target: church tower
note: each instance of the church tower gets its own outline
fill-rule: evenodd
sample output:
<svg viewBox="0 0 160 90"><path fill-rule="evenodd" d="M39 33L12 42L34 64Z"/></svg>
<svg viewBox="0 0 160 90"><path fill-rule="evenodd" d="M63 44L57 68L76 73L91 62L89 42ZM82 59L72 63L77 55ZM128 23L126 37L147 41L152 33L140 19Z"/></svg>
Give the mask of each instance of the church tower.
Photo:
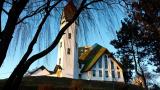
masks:
<svg viewBox="0 0 160 90"><path fill-rule="evenodd" d="M58 56L57 65L61 66L62 69L58 77L64 77L77 79L78 77L78 55L76 39L76 26L75 21L65 32L65 33L62 37L59 43L58 48ZM60 29L64 27L68 22L72 18L76 11L76 7L75 7L73 2L71 1L73 0L69 0L68 4L64 7L64 11L63 9L60 25L61 23Z"/></svg>

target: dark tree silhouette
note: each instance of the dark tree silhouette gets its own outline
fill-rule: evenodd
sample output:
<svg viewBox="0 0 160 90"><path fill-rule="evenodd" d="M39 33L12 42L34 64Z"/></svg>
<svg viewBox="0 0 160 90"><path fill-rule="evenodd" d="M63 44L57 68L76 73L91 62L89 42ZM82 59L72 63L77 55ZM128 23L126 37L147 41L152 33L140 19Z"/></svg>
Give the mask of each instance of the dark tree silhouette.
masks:
<svg viewBox="0 0 160 90"><path fill-rule="evenodd" d="M160 72L160 51L159 46L160 48L160 21L159 23L160 19L160 1L158 0L139 0L139 2L136 2L132 4L133 9L134 11L132 12L133 16L133 20L137 21L137 22L141 27L143 30L143 44L140 45L146 48L145 52L147 52L148 56L148 57L154 64L157 68L156 72Z"/></svg>
<svg viewBox="0 0 160 90"><path fill-rule="evenodd" d="M159 86L155 84L154 84L151 89L152 90L160 90L160 86Z"/></svg>
<svg viewBox="0 0 160 90"><path fill-rule="evenodd" d="M117 33L117 39L116 39L112 41L111 42L111 43L114 47L118 49L117 54L118 52L118 54L121 58L122 60L123 58L122 63L124 64L124 68L127 70L124 70L124 73L128 73L123 75L126 76L126 80L131 78L131 71L129 71L133 69L133 64L135 68L134 69L137 75L142 78L143 82L143 86L147 89L148 89L147 86L145 77L144 72L142 68L141 62L143 62L146 55L147 54L142 51L144 51L144 47L140 47L141 42L142 40L140 39L142 36L140 32L141 32L141 30L137 23L132 21L133 20L125 19L124 23L123 21L122 24L122 28ZM134 63L134 64L132 63L133 61Z"/></svg>

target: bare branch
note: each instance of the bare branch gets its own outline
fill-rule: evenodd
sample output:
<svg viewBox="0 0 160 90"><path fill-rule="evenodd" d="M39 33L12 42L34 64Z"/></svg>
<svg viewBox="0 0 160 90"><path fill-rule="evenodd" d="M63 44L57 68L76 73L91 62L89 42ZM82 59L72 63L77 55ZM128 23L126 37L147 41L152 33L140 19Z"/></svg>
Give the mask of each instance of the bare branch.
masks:
<svg viewBox="0 0 160 90"><path fill-rule="evenodd" d="M0 3L0 33L2 30L1 21L1 17L3 6L3 5L5 1L6 0L1 0Z"/></svg>
<svg viewBox="0 0 160 90"><path fill-rule="evenodd" d="M48 48L39 53L34 55L28 59L25 66L26 66L28 69L30 65L35 61L40 58L41 58L46 55L50 52L56 47L60 40L66 30L78 17L83 10L84 9L84 5L86 1L87 0L83 0L79 8L71 20L61 29L53 42Z"/></svg>
<svg viewBox="0 0 160 90"><path fill-rule="evenodd" d="M1 34L2 34L4 39L3 38L0 44L0 52L1 50L0 55L0 68L2 64L3 63L5 58L7 54L7 51L9 47L9 45L12 39L12 36L15 30L16 24L17 21L19 16L22 12L24 8L28 2L28 0L19 0L19 2L14 4L13 5L9 11L8 16L8 20L7 18L6 24L4 28L4 29Z"/></svg>
<svg viewBox="0 0 160 90"><path fill-rule="evenodd" d="M88 8L86 7L94 3L101 2L104 0L95 0L93 1L92 1L84 5L83 8Z"/></svg>
<svg viewBox="0 0 160 90"><path fill-rule="evenodd" d="M2 7L2 11L6 14L8 15L10 13L8 12L3 8Z"/></svg>
<svg viewBox="0 0 160 90"><path fill-rule="evenodd" d="M7 82L4 87L4 90L9 90L11 86L9 88L8 85L14 84L16 85L13 85L14 86L17 86L18 87L17 85L20 85L16 83L20 83L22 81L19 81L23 78L20 76L24 76L22 75L24 74L16 75L17 72L21 72L21 70L24 71L24 68L23 68L27 59L31 53L33 49L33 47L37 41L39 35L45 22L46 21L48 16L49 16L51 11L56 5L62 1L63 0L59 0L59 2L58 0L55 4L54 3L48 11L46 11L46 14L43 18L40 24L39 25L35 35L33 39L29 45L27 51L20 61L16 68L15 68L13 72L10 76L10 77L7 81ZM48 6L45 8L49 8L49 4ZM19 78L17 78L15 77L19 76ZM16 78L15 80L12 79Z"/></svg>
<svg viewBox="0 0 160 90"><path fill-rule="evenodd" d="M34 11L33 11L29 14L26 16L25 16L18 21L17 24L18 24L22 22L26 19L35 15L39 13L45 9L46 3L45 4L38 8Z"/></svg>

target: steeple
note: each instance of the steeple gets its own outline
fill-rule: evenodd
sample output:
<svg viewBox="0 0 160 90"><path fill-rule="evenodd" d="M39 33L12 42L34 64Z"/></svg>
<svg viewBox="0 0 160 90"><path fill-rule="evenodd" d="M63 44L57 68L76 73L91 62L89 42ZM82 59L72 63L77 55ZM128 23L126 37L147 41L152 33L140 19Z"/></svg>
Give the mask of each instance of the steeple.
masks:
<svg viewBox="0 0 160 90"><path fill-rule="evenodd" d="M61 74L60 77L76 78L74 79L78 78L78 54L76 40L76 26L75 21L65 32L65 33L61 39L59 43L58 50L58 60L57 64L61 66L62 68ZM72 1L73 0L70 0L69 2L68 0L68 4L64 7L64 9L62 13L61 22L60 21L61 25L60 28L63 28L74 15L76 11L76 8L73 2Z"/></svg>
<svg viewBox="0 0 160 90"><path fill-rule="evenodd" d="M66 23L64 25L64 22L68 22L71 18L72 20L72 18L76 12L77 10L72 0L69 0L68 3L64 8L63 13L62 11L61 24L61 29Z"/></svg>

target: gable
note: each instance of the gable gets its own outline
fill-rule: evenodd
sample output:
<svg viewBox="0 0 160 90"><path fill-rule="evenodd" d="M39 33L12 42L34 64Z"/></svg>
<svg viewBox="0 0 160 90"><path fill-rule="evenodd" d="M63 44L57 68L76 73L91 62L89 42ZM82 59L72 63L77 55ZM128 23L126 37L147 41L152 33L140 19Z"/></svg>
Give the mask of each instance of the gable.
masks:
<svg viewBox="0 0 160 90"><path fill-rule="evenodd" d="M83 53L79 58L79 62L80 64L84 64L84 65L81 70L81 73L86 72L90 70L91 70L92 67L96 64L99 59L100 58L105 54L107 54L111 59L112 57L112 59L118 66L122 68L122 64L118 62L110 52L105 48L98 44L95 44L93 47L86 52Z"/></svg>
<svg viewBox="0 0 160 90"><path fill-rule="evenodd" d="M38 76L49 75L53 73L53 71L49 71L46 67L42 66L30 72L28 72L29 76Z"/></svg>
<svg viewBox="0 0 160 90"><path fill-rule="evenodd" d="M44 69L42 70L38 70L32 74L30 75L33 76L41 76L45 75L49 75L51 74L47 71L49 70Z"/></svg>
<svg viewBox="0 0 160 90"><path fill-rule="evenodd" d="M93 66L104 53L105 53L106 49L103 47L97 44L95 44L91 50L89 50L80 56L79 59L81 62L82 60L84 64L85 63L81 71L81 72L85 72L91 69Z"/></svg>

